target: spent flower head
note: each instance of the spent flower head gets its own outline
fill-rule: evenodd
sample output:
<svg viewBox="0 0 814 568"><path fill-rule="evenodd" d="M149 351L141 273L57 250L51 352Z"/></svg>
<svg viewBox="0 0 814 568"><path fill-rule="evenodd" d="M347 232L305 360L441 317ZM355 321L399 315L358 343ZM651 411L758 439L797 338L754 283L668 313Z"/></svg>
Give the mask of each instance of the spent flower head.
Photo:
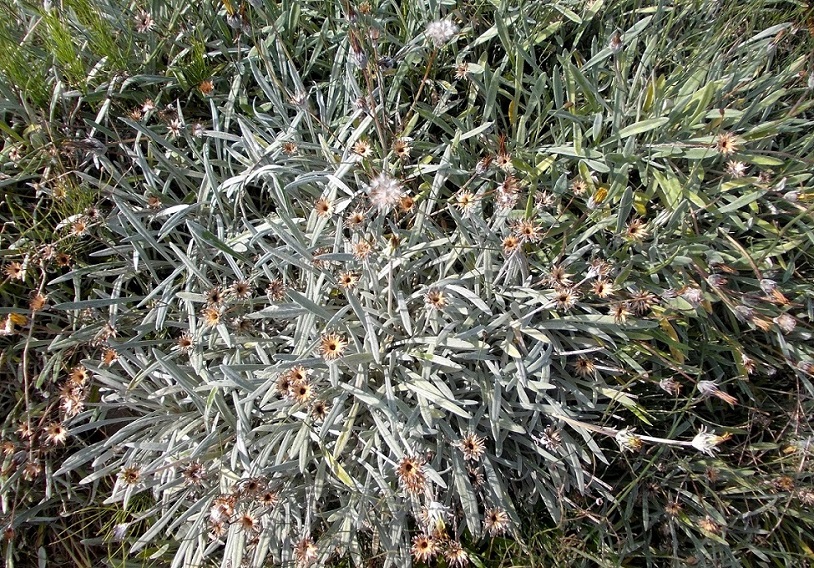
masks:
<svg viewBox="0 0 814 568"><path fill-rule="evenodd" d="M697 383L697 388L700 394L704 397L714 396L733 406L737 405L737 399L730 395L720 389L715 381L703 380Z"/></svg>
<svg viewBox="0 0 814 568"><path fill-rule="evenodd" d="M641 450L643 444L641 438L633 433L636 429L628 428L624 428L615 435L615 439L619 445L621 450L624 451L636 452Z"/></svg>
<svg viewBox="0 0 814 568"><path fill-rule="evenodd" d="M702 426L698 433L693 439L691 443L692 446L701 452L713 457L718 450L717 446L731 437L731 433L726 433L722 435L716 435L707 430L705 426Z"/></svg>

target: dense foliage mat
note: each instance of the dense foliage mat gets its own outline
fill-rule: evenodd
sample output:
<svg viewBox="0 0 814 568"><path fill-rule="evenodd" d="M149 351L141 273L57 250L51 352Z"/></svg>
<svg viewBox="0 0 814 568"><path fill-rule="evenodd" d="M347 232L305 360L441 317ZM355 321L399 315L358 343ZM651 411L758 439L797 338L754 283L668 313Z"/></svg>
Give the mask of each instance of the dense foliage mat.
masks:
<svg viewBox="0 0 814 568"><path fill-rule="evenodd" d="M812 438L814 190L811 180L814 22L803 2L628 1L488 2L117 2L113 0L3 1L0 27L1 255L2 471L0 489L7 566L65 562L81 566L439 565L786 566L812 562Z"/></svg>

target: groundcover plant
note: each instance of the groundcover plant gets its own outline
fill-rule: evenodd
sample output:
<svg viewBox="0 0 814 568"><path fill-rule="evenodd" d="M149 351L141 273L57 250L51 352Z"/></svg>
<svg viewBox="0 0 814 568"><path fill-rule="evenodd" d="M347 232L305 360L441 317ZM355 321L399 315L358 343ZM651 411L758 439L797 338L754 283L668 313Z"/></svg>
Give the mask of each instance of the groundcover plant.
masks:
<svg viewBox="0 0 814 568"><path fill-rule="evenodd" d="M0 186L2 449L0 488L6 565L149 566L497 566L501 565L802 566L812 561L811 411L812 401L812 127L814 20L803 2L630 1L222 2L75 0L36 2L4 0L0 28Z"/></svg>

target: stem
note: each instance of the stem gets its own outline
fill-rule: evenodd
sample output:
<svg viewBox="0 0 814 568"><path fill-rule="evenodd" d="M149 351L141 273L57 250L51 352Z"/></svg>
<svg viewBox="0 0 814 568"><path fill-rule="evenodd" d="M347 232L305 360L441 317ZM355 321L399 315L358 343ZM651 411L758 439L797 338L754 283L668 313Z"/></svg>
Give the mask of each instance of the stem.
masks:
<svg viewBox="0 0 814 568"><path fill-rule="evenodd" d="M421 95L426 81L427 81L430 70L438 52L435 48L431 53L424 75L419 86L419 88L413 101L410 108L406 114L402 124L408 124L417 103Z"/></svg>

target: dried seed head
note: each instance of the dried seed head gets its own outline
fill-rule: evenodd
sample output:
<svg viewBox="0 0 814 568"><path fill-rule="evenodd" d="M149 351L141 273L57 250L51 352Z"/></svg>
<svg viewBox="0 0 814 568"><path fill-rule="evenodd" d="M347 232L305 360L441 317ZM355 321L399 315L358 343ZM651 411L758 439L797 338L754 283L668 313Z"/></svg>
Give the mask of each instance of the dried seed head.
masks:
<svg viewBox="0 0 814 568"><path fill-rule="evenodd" d="M738 147L737 140L734 134L727 132L722 132L716 138L714 144L715 150L722 155L727 156L737 151Z"/></svg>
<svg viewBox="0 0 814 568"><path fill-rule="evenodd" d="M522 250L520 246L521 244L519 238L513 235L509 235L503 240L502 245L503 252L505 256L511 256L516 253Z"/></svg>
<svg viewBox="0 0 814 568"><path fill-rule="evenodd" d="M487 155L480 159L476 165L475 172L477 175L481 175L485 173L489 168L494 158L495 157L491 155Z"/></svg>
<svg viewBox="0 0 814 568"><path fill-rule="evenodd" d="M60 422L55 422L48 425L44 430L46 443L53 446L63 445L67 439L68 435L68 431Z"/></svg>
<svg viewBox="0 0 814 568"><path fill-rule="evenodd" d="M752 322L755 318L755 314L754 310L750 307L743 305L738 305L734 307L733 312L737 319L742 322Z"/></svg>
<svg viewBox="0 0 814 568"><path fill-rule="evenodd" d="M297 144L291 141L285 141L282 146L282 150L286 155L291 156L297 154L298 148Z"/></svg>
<svg viewBox="0 0 814 568"><path fill-rule="evenodd" d="M201 93L206 96L211 94L214 90L214 82L210 79L206 79L199 84L198 88Z"/></svg>
<svg viewBox="0 0 814 568"><path fill-rule="evenodd" d="M523 219L516 223L513 228L513 234L519 238L521 242L526 242L537 243L541 238L541 231L539 226L531 219Z"/></svg>
<svg viewBox="0 0 814 568"><path fill-rule="evenodd" d="M270 508L274 507L278 504L279 500L279 496L277 492L271 490L267 490L258 497L258 501L264 506Z"/></svg>
<svg viewBox="0 0 814 568"><path fill-rule="evenodd" d="M255 325L253 321L245 317L238 317L231 320L230 324L235 331L239 334L246 335L250 334L254 331Z"/></svg>
<svg viewBox="0 0 814 568"><path fill-rule="evenodd" d="M231 287L231 291L234 296L239 299L247 299L251 297L252 293L252 286L248 281L244 280L238 280L233 283Z"/></svg>
<svg viewBox="0 0 814 568"><path fill-rule="evenodd" d="M458 32L458 28L454 23L449 20L440 20L429 23L425 31L425 35L432 43L436 48L440 48L452 39Z"/></svg>
<svg viewBox="0 0 814 568"><path fill-rule="evenodd" d="M345 227L352 229L356 229L360 227L364 224L365 220L365 216L364 212L360 209L356 209L348 215L345 221Z"/></svg>
<svg viewBox="0 0 814 568"><path fill-rule="evenodd" d="M222 520L219 520L210 518L209 522L210 534L210 538L217 539L223 537L228 531L228 527L227 523Z"/></svg>
<svg viewBox="0 0 814 568"><path fill-rule="evenodd" d="M359 275L353 272L343 272L339 274L337 281L340 287L344 289L349 289L354 287L359 281Z"/></svg>
<svg viewBox="0 0 814 568"><path fill-rule="evenodd" d="M352 150L355 155L359 158L368 158L372 156L373 152L372 146L368 141L364 139L360 139L353 145Z"/></svg>
<svg viewBox="0 0 814 568"><path fill-rule="evenodd" d="M628 240L640 242L646 238L649 234L646 228L646 224L640 219L634 219L628 224L625 232L625 236Z"/></svg>
<svg viewBox="0 0 814 568"><path fill-rule="evenodd" d="M234 513L234 509L237 502L237 496L230 494L221 494L213 500L210 510L210 522L229 522Z"/></svg>
<svg viewBox="0 0 814 568"><path fill-rule="evenodd" d="M426 486L426 476L423 471L423 460L418 457L405 456L400 461L396 471L398 477L400 482L409 493L416 494L423 493Z"/></svg>
<svg viewBox="0 0 814 568"><path fill-rule="evenodd" d="M25 272L21 263L19 262L11 262L4 267L4 272L7 277L12 280L24 280L25 276Z"/></svg>
<svg viewBox="0 0 814 568"><path fill-rule="evenodd" d="M211 306L204 309L201 314L203 323L206 327L215 327L221 323L221 311L218 307Z"/></svg>
<svg viewBox="0 0 814 568"><path fill-rule="evenodd" d="M90 373L84 366L80 365L73 368L70 373L68 379L71 385L77 387L84 386L90 378Z"/></svg>
<svg viewBox="0 0 814 568"><path fill-rule="evenodd" d="M62 268L70 267L72 263L72 258L69 254L62 252L56 254L55 260L58 266Z"/></svg>
<svg viewBox="0 0 814 568"><path fill-rule="evenodd" d="M206 477L206 472L204 467L200 462L196 461L187 465L182 472L182 476L186 484L192 486L198 486L202 485Z"/></svg>
<svg viewBox="0 0 814 568"><path fill-rule="evenodd" d="M430 307L436 310L441 311L446 306L448 302L446 296L441 289L437 288L431 288L427 293L425 297L425 303Z"/></svg>
<svg viewBox="0 0 814 568"><path fill-rule="evenodd" d="M111 365L118 360L119 356L118 352L112 348L107 347L102 349L101 360L102 365L107 366Z"/></svg>
<svg viewBox="0 0 814 568"><path fill-rule="evenodd" d="M468 554L463 548L459 541L451 540L447 542L443 553L449 568L463 568L469 565L470 562Z"/></svg>
<svg viewBox="0 0 814 568"><path fill-rule="evenodd" d="M298 404L307 404L314 397L314 390L311 384L306 379L293 383L290 390L293 398Z"/></svg>
<svg viewBox="0 0 814 568"><path fill-rule="evenodd" d="M179 349L182 353L186 353L191 349L194 344L193 336L188 332L184 332L178 339L176 343Z"/></svg>
<svg viewBox="0 0 814 568"><path fill-rule="evenodd" d="M582 377L594 377L596 374L596 367L594 363L591 359L581 357L574 363L575 370L577 374Z"/></svg>
<svg viewBox="0 0 814 568"><path fill-rule="evenodd" d="M15 443L9 440L4 440L0 446L0 452L5 456L10 456L14 455L17 451L17 447Z"/></svg>
<svg viewBox="0 0 814 568"><path fill-rule="evenodd" d="M65 419L70 419L81 413L84 408L84 395L81 389L72 389L72 393L64 393L60 395L60 408L62 411Z"/></svg>
<svg viewBox="0 0 814 568"><path fill-rule="evenodd" d="M727 162L726 169L726 173L733 178L741 178L745 176L748 169L747 165L744 162L731 160Z"/></svg>
<svg viewBox="0 0 814 568"><path fill-rule="evenodd" d="M132 486L138 484L141 480L141 469L137 466L129 466L124 468L119 474L119 476L124 484Z"/></svg>
<svg viewBox="0 0 814 568"><path fill-rule="evenodd" d="M287 372L292 382L306 381L307 379L308 371L304 366L298 365L293 367Z"/></svg>
<svg viewBox="0 0 814 568"><path fill-rule="evenodd" d="M34 312L42 311L47 305L47 297L39 292L32 293L29 303L29 308Z"/></svg>
<svg viewBox="0 0 814 568"><path fill-rule="evenodd" d="M154 21L150 13L149 13L144 10L140 10L138 14L134 17L135 27L136 31L140 33L145 33L151 30L154 24Z"/></svg>
<svg viewBox="0 0 814 568"><path fill-rule="evenodd" d="M607 298L613 294L613 287L611 283L605 280L600 278L595 281L592 286L593 293L598 297L603 299Z"/></svg>
<svg viewBox="0 0 814 568"><path fill-rule="evenodd" d="M368 241L364 240L360 240L352 245L352 253L355 259L362 261L366 261L370 256L372 252L372 245Z"/></svg>
<svg viewBox="0 0 814 568"><path fill-rule="evenodd" d="M312 417L316 422L320 422L324 421L327 417L330 410L330 404L324 400L318 399L313 402L311 406L310 413Z"/></svg>
<svg viewBox="0 0 814 568"><path fill-rule="evenodd" d="M467 78L469 69L468 63L464 61L456 64L455 71L455 79L463 79Z"/></svg>
<svg viewBox="0 0 814 568"><path fill-rule="evenodd" d="M35 459L30 459L32 460L27 461L23 469L22 475L24 479L28 481L32 481L41 475L43 467L39 460Z"/></svg>
<svg viewBox="0 0 814 568"><path fill-rule="evenodd" d="M296 561L298 566L306 566L317 560L318 556L318 551L317 547L311 539L310 537L304 537L295 544L294 551Z"/></svg>
<svg viewBox="0 0 814 568"><path fill-rule="evenodd" d="M382 172L371 180L367 187L368 195L371 205L380 212L384 212L392 209L400 203L403 193L401 183L395 179Z"/></svg>
<svg viewBox="0 0 814 568"><path fill-rule="evenodd" d="M169 121L167 128L169 133L171 137L176 138L180 135L184 127L183 123L178 119L176 118Z"/></svg>
<svg viewBox="0 0 814 568"><path fill-rule="evenodd" d="M710 516L706 516L706 517L698 522L698 526L703 531L712 534L718 534L720 531L720 527Z"/></svg>
<svg viewBox="0 0 814 568"><path fill-rule="evenodd" d="M420 534L413 538L411 550L412 555L417 562L422 562L428 565L437 554L439 549L437 544L431 536L424 534Z"/></svg>
<svg viewBox="0 0 814 568"><path fill-rule="evenodd" d="M21 439L26 440L31 438L34 432L28 420L23 420L19 425L17 429L17 433L18 433Z"/></svg>
<svg viewBox="0 0 814 568"><path fill-rule="evenodd" d="M331 254L331 249L328 247L319 247L313 251L312 256L312 263L314 267L320 270L326 269L330 265L332 264L332 261L320 257L327 254Z"/></svg>
<svg viewBox="0 0 814 568"><path fill-rule="evenodd" d="M252 515L248 511L239 516L237 521L239 526L244 532L251 533L255 533L260 531L260 526L258 520Z"/></svg>
<svg viewBox="0 0 814 568"><path fill-rule="evenodd" d="M346 340L340 335L336 333L331 333L322 335L319 349L320 355L327 361L332 361L337 359L342 356L348 344Z"/></svg>
<svg viewBox="0 0 814 568"><path fill-rule="evenodd" d="M273 279L269 284L267 288L267 294L270 299L275 302L279 302L285 297L286 289L285 285L281 279Z"/></svg>
<svg viewBox="0 0 814 568"><path fill-rule="evenodd" d="M459 191L455 197L455 208L456 206L465 218L473 209L476 202L474 194L468 190L466 191Z"/></svg>
<svg viewBox="0 0 814 568"><path fill-rule="evenodd" d="M810 507L814 506L814 490L808 487L798 489L796 496L804 506Z"/></svg>
<svg viewBox="0 0 814 568"><path fill-rule="evenodd" d="M289 398L291 395L291 390L293 382L291 376L290 372L285 372L278 376L277 381L276 379L275 387L277 394L283 398Z"/></svg>
<svg viewBox="0 0 814 568"><path fill-rule="evenodd" d="M563 288L555 292L553 299L554 304L558 311L564 311L562 312L569 310L575 306L580 296L577 290L573 288Z"/></svg>
<svg viewBox="0 0 814 568"><path fill-rule="evenodd" d="M547 209L553 207L557 201L557 196L547 191L537 191L534 195L534 200L535 206L538 210L543 209Z"/></svg>
<svg viewBox="0 0 814 568"><path fill-rule="evenodd" d="M754 374L756 368L755 361L749 357L745 353L741 353L741 361L747 372L747 374Z"/></svg>
<svg viewBox="0 0 814 568"><path fill-rule="evenodd" d="M550 451L556 451L562 445L562 438L559 432L551 426L547 426L543 432L539 436L535 438L537 442Z"/></svg>
<svg viewBox="0 0 814 568"><path fill-rule="evenodd" d="M399 210L403 213L409 213L414 209L415 205L415 200L410 196L405 194L401 196L399 203Z"/></svg>
<svg viewBox="0 0 814 568"><path fill-rule="evenodd" d="M333 201L325 197L322 197L316 201L314 208L318 216L322 218L330 218L334 210L334 206Z"/></svg>
<svg viewBox="0 0 814 568"><path fill-rule="evenodd" d="M646 291L640 291L632 294L628 302L628 306L633 313L638 316L643 316L647 314L656 301L656 296Z"/></svg>
<svg viewBox="0 0 814 568"><path fill-rule="evenodd" d="M556 265L551 268L549 273L543 282L546 285L553 288L564 288L568 287L572 284L572 280L570 278L571 274L566 273L565 268L560 265Z"/></svg>
<svg viewBox="0 0 814 568"><path fill-rule="evenodd" d="M680 296L686 301L694 308L698 308L701 304L703 300L703 295L702 291L698 288L690 287L686 287L680 292Z"/></svg>
<svg viewBox="0 0 814 568"><path fill-rule="evenodd" d="M519 196L520 185L518 180L513 176L509 175L499 187L498 185L496 196L496 204L499 209L504 210L512 209L517 203Z"/></svg>
<svg viewBox="0 0 814 568"><path fill-rule="evenodd" d="M499 168L505 172L510 173L514 171L511 154L507 152L501 152L503 153L498 153L495 159L495 163Z"/></svg>
<svg viewBox="0 0 814 568"><path fill-rule="evenodd" d="M397 157L402 160L407 160L410 156L411 148L407 139L399 138L394 141L393 146L393 150Z"/></svg>
<svg viewBox="0 0 814 568"><path fill-rule="evenodd" d="M584 194L587 190L587 183L580 177L576 177L572 182L570 186L571 191L574 196L578 197Z"/></svg>
<svg viewBox="0 0 814 568"><path fill-rule="evenodd" d="M774 322L783 333L786 334L791 333L795 329L796 325L796 319L787 313L783 313L773 319Z"/></svg>
<svg viewBox="0 0 814 568"><path fill-rule="evenodd" d="M726 285L728 281L725 277L719 274L710 274L706 279L709 284L714 287L722 287Z"/></svg>
<svg viewBox="0 0 814 568"><path fill-rule="evenodd" d="M465 460L478 461L485 454L485 439L473 433L469 433L455 444L462 452Z"/></svg>
<svg viewBox="0 0 814 568"><path fill-rule="evenodd" d="M484 521L484 529L493 537L505 533L509 528L511 523L507 512L501 508L490 508L485 512Z"/></svg>
<svg viewBox="0 0 814 568"><path fill-rule="evenodd" d="M218 306L222 304L224 300L224 295L220 287L216 286L206 292L205 296L206 302L208 306Z"/></svg>

